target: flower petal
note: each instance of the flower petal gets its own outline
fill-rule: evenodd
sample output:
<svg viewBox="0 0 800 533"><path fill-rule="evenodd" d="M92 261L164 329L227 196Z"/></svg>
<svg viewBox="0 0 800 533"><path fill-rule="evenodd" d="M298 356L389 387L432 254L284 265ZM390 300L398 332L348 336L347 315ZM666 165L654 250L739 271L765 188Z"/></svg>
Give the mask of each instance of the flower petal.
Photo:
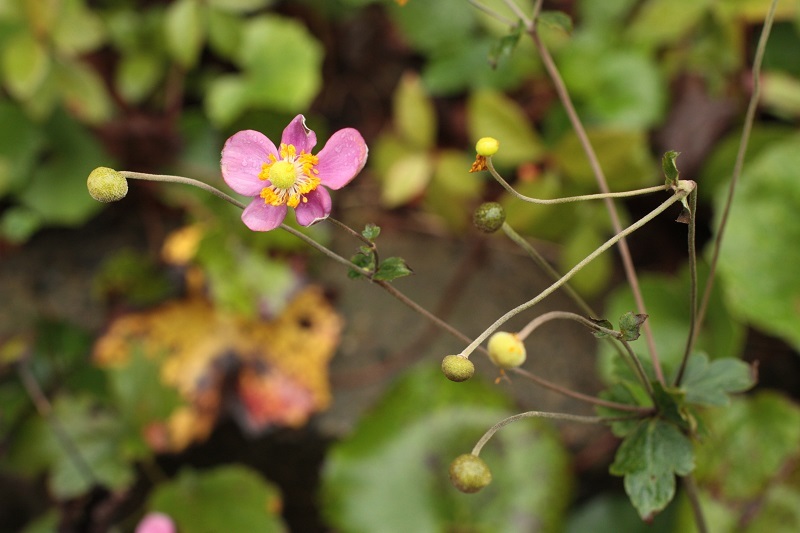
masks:
<svg viewBox="0 0 800 533"><path fill-rule="evenodd" d="M295 209L297 222L302 226L309 226L328 217L332 208L332 201L329 193L325 188L321 186L305 195L307 202L300 203Z"/></svg>
<svg viewBox="0 0 800 533"><path fill-rule="evenodd" d="M258 178L263 163L269 161L269 154L277 155L277 150L273 142L260 132L252 130L244 130L236 133L227 140L223 148L221 158L221 171L225 181L235 192L248 196L258 196L265 183Z"/></svg>
<svg viewBox="0 0 800 533"><path fill-rule="evenodd" d="M357 130L351 128L347 128L338 131L332 135L324 147L317 155L319 162L316 168L322 184L334 190L339 189L351 181L363 168L366 162L368 154L368 148L363 138Z"/></svg>
<svg viewBox="0 0 800 533"><path fill-rule="evenodd" d="M298 154L302 151L310 154L317 141L315 132L309 129L305 123L305 117L301 114L294 118L284 130L281 139L281 143L295 146Z"/></svg>
<svg viewBox="0 0 800 533"><path fill-rule="evenodd" d="M256 197L245 209L242 214L242 220L247 227L254 231L269 231L278 227L283 221L286 215L287 209L286 205L276 206L268 204L260 197Z"/></svg>

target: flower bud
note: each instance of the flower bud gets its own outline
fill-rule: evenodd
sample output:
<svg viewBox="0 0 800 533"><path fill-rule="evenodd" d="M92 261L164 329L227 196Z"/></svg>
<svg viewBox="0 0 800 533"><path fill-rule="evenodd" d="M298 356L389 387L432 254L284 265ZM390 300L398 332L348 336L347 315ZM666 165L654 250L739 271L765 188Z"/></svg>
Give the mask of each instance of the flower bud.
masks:
<svg viewBox="0 0 800 533"><path fill-rule="evenodd" d="M117 201L125 197L128 191L128 186L127 181L121 173L113 169L106 167L98 167L91 172L87 180L87 186L90 194L95 200L108 203Z"/></svg>
<svg viewBox="0 0 800 533"><path fill-rule="evenodd" d="M484 461L477 456L472 454L462 454L455 459L451 464L449 470L450 479L454 486L460 491L466 493L474 493L479 491L486 486L492 481L491 471Z"/></svg>
<svg viewBox="0 0 800 533"><path fill-rule="evenodd" d="M497 139L490 137L483 137L477 141L476 146L476 150L477 154L481 156L488 157L492 156L498 152L499 148L499 143Z"/></svg>
<svg viewBox="0 0 800 533"><path fill-rule="evenodd" d="M489 357L496 366L505 369L518 367L523 364L526 359L526 352L524 344L519 339L517 335L509 332L496 332L489 340L488 345Z"/></svg>
<svg viewBox="0 0 800 533"><path fill-rule="evenodd" d="M473 363L467 357L460 355L447 355L443 360L441 366L443 372L448 379L455 382L462 382L468 380L473 376L475 368Z"/></svg>
<svg viewBox="0 0 800 533"><path fill-rule="evenodd" d="M501 204L494 202L485 202L476 209L473 215L473 224L480 230L486 233L491 233L497 231L503 224L505 220L505 211Z"/></svg>

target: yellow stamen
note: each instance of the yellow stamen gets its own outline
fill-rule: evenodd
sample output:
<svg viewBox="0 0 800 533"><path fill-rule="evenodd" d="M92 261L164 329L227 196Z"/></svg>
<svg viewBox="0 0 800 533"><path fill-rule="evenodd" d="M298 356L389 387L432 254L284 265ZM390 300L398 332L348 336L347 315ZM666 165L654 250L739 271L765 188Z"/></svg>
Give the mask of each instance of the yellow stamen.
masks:
<svg viewBox="0 0 800 533"><path fill-rule="evenodd" d="M286 205L293 208L297 207L301 202L305 203L308 201L305 195L316 189L320 182L317 169L318 157L301 151L299 155L295 146L291 145L281 144L279 148L280 159L271 154L268 161L262 164L262 169L259 175L259 179L269 181L270 185L263 188L260 194L267 204L275 206Z"/></svg>

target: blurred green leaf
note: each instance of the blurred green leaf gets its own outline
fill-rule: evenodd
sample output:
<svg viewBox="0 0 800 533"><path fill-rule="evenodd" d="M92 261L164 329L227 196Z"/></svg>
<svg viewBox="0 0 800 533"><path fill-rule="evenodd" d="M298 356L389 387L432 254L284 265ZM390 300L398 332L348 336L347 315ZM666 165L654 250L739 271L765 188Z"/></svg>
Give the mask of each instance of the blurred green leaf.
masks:
<svg viewBox="0 0 800 533"><path fill-rule="evenodd" d="M198 0L177 0L168 5L164 23L165 38L167 49L175 60L185 69L193 68L199 59L205 40L205 10Z"/></svg>
<svg viewBox="0 0 800 533"><path fill-rule="evenodd" d="M489 62L492 68L496 68L501 61L511 56L518 44L522 35L523 26L520 22L510 30L510 32L500 38L491 49L489 55Z"/></svg>
<svg viewBox="0 0 800 533"><path fill-rule="evenodd" d="M436 135L436 117L433 104L424 90L418 77L413 74L406 74L401 79L393 97L393 120L398 133L403 140L408 142L414 150L423 150L433 148Z"/></svg>
<svg viewBox="0 0 800 533"><path fill-rule="evenodd" d="M475 10L463 5L462 0L438 0L434 2L409 2L401 8L392 9L390 13L393 19L401 29L403 34L417 50L433 54L446 49L452 49L457 45L468 42L476 25L476 19Z"/></svg>
<svg viewBox="0 0 800 533"><path fill-rule="evenodd" d="M536 162L543 156L544 150L538 135L524 111L517 103L501 93L488 90L472 92L467 103L468 115L468 128L470 136L474 141L487 136L496 138L500 144L500 149L493 159L497 166L510 167L529 162Z"/></svg>
<svg viewBox="0 0 800 533"><path fill-rule="evenodd" d="M627 32L631 40L638 44L650 47L662 46L678 42L689 32L697 26L712 4L712 0L650 0L635 12L635 17L628 27Z"/></svg>
<svg viewBox="0 0 800 533"><path fill-rule="evenodd" d="M218 77L210 83L204 102L205 111L213 123L217 125L229 124L242 114L249 104L248 87L245 79L239 75L228 75Z"/></svg>
<svg viewBox="0 0 800 533"><path fill-rule="evenodd" d="M429 211L443 218L449 227L454 230L460 231L467 227L471 222L470 212L482 193L487 178L481 173L468 173L472 160L461 151L447 150L439 150L436 155L434 173L423 200L426 207Z"/></svg>
<svg viewBox="0 0 800 533"><path fill-rule="evenodd" d="M423 194L433 174L433 162L428 154L421 152L404 157L394 162L384 177L381 195L381 204L390 209L407 203Z"/></svg>
<svg viewBox="0 0 800 533"><path fill-rule="evenodd" d="M719 273L724 282L729 305L732 312L768 333L780 336L796 347L800 347L800 330L797 326L800 297L800 280L794 268L800 261L800 220L797 216L797 207L800 203L800 153L797 149L800 136L794 137L766 148L750 165L740 180L730 213L726 235L719 256ZM728 191L722 190L718 198L716 211L720 213Z"/></svg>
<svg viewBox="0 0 800 533"><path fill-rule="evenodd" d="M39 127L26 117L20 108L6 101L0 101L0 199L12 191L21 187L27 182L39 153L43 145L43 133Z"/></svg>
<svg viewBox="0 0 800 533"><path fill-rule="evenodd" d="M44 44L35 39L32 34L21 32L4 44L2 52L2 72L6 88L14 97L24 100L30 98L46 78L51 67L51 61Z"/></svg>
<svg viewBox="0 0 800 533"><path fill-rule="evenodd" d="M164 300L171 293L171 285L164 272L160 270L153 259L146 253L128 248L124 248L107 256L93 280L92 287L93 295L102 301L112 301L120 299L129 304L137 307L153 305Z"/></svg>
<svg viewBox="0 0 800 533"><path fill-rule="evenodd" d="M747 363L738 359L728 358L720 358L709 362L707 354L702 353L695 353L688 359L681 387L686 393L686 401L691 403L708 406L727 406L730 402L729 394L748 390L755 385L753 371Z"/></svg>
<svg viewBox="0 0 800 533"><path fill-rule="evenodd" d="M157 486L149 499L148 508L170 515L182 533L227 533L235 531L247 531L268 533L288 531L280 518L281 498L277 488L263 479L258 473L240 465L229 465L203 471L184 468L175 479Z"/></svg>
<svg viewBox="0 0 800 533"><path fill-rule="evenodd" d="M573 29L573 23L571 18L567 13L560 11L542 11L537 18L535 22L549 27L558 29L568 34L572 33Z"/></svg>
<svg viewBox="0 0 800 533"><path fill-rule="evenodd" d="M132 104L139 103L152 93L164 76L164 62L158 54L143 52L124 55L121 58L115 74L115 86L125 101Z"/></svg>
<svg viewBox="0 0 800 533"><path fill-rule="evenodd" d="M646 520L664 509L675 495L675 475L688 475L694 468L695 462L691 442L673 424L657 419L642 421L632 433L626 437L617 451L614 463L610 466L610 473L624 477L625 490L642 519Z"/></svg>
<svg viewBox="0 0 800 533"><path fill-rule="evenodd" d="M729 407L710 410L707 419L709 430L708 441L697 447L697 466L696 477L699 484L718 496L720 500L729 502L744 510L751 498L760 498L779 480L789 481L797 488L796 479L785 478L782 469L787 463L797 464L800 453L800 406L777 393L764 391L752 396L733 398Z"/></svg>
<svg viewBox="0 0 800 533"><path fill-rule="evenodd" d="M612 191L618 191L653 185L656 175L656 167L651 155L647 136L644 131L632 130L589 129L588 135ZM596 180L577 136L572 131L564 136L554 148L552 155L554 161L565 177L585 186L590 190L596 190Z"/></svg>
<svg viewBox="0 0 800 533"><path fill-rule="evenodd" d="M84 0L64 0L61 7L52 35L55 46L59 52L72 56L87 53L97 49L104 43L106 36L102 21L97 13L87 7Z"/></svg>
<svg viewBox="0 0 800 533"><path fill-rule="evenodd" d="M77 116L80 120L89 124L96 124L107 120L111 117L113 106L104 82L97 71L86 64L76 60L62 60L55 71L58 88L65 106L69 111Z"/></svg>
<svg viewBox="0 0 800 533"><path fill-rule="evenodd" d="M559 260L562 272L567 272L603 244L607 238L604 227L597 227L581 216L570 233L563 236L563 246ZM604 290L612 275L614 266L611 254L606 253L599 256L574 275L569 281L570 286L583 295L589 297L597 294ZM536 209L541 206L528 207Z"/></svg>
<svg viewBox="0 0 800 533"><path fill-rule="evenodd" d="M393 386L374 410L362 420L353 434L332 448L323 473L323 496L325 514L333 528L349 531L392 532L399 530L421 532L446 530L524 532L537 528L547 531L558 531L569 496L570 477L564 450L548 424L538 420L530 420L504 427L483 450L481 456L493 471L493 482L478 494L462 494L450 485L447 466L456 456L469 450L480 435L493 424L510 414L507 400L494 389L474 379L463 383L452 383L445 380L436 364L414 370Z"/></svg>
<svg viewBox="0 0 800 533"><path fill-rule="evenodd" d="M639 516L626 498L604 492L581 504L571 515L566 528L566 533L585 533L589 531L593 533L678 533L672 526L673 513L669 512L671 507L664 513L657 515L652 523L643 521ZM714 533L719 533L717 529Z"/></svg>
<svg viewBox="0 0 800 533"><path fill-rule="evenodd" d="M232 59L235 57L241 43L242 34L246 19L240 17L233 13L220 9L209 9L207 13L208 21L208 35L209 45L216 53L222 57Z"/></svg>
<svg viewBox="0 0 800 533"><path fill-rule="evenodd" d="M3 211L0 217L0 234L11 243L23 243L29 239L36 231L42 227L43 223L42 217L35 211L27 207L21 206L13 206Z"/></svg>
<svg viewBox="0 0 800 533"><path fill-rule="evenodd" d="M796 77L789 74L778 71L767 71L762 73L762 86L761 101L764 106L768 108L775 114L785 119L791 119L800 116L800 80Z"/></svg>
<svg viewBox="0 0 800 533"><path fill-rule="evenodd" d="M209 5L220 10L227 11L233 13L246 13L263 9L273 4L273 0L208 0Z"/></svg>

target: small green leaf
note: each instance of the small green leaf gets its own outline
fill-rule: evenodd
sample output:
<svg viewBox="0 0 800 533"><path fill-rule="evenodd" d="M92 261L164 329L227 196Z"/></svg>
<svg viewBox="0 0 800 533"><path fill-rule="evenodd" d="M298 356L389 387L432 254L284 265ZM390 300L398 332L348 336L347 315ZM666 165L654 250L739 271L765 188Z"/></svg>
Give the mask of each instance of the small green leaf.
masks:
<svg viewBox="0 0 800 533"><path fill-rule="evenodd" d="M375 261L374 254L370 252L365 253L363 250L350 258L351 262L364 269L370 272L374 271L375 267ZM350 279L356 279L364 277L363 273L357 271L353 269L350 269L347 274Z"/></svg>
<svg viewBox="0 0 800 533"><path fill-rule="evenodd" d="M382 261L375 274L374 279L381 281L391 281L395 279L411 275L413 272L402 258L398 257L391 257Z"/></svg>
<svg viewBox="0 0 800 533"><path fill-rule="evenodd" d="M6 87L11 94L17 98L24 100L32 96L46 78L50 70L51 62L44 45L28 33L20 33L3 43L2 58L2 72Z"/></svg>
<svg viewBox="0 0 800 533"><path fill-rule="evenodd" d="M267 533L281 533L287 530L280 517L281 498L277 488L263 479L258 473L240 465L228 465L205 471L199 471L188 468L183 469L175 479L157 486L149 500L149 509L170 515L182 533L226 533L234 531L255 531Z"/></svg>
<svg viewBox="0 0 800 533"><path fill-rule="evenodd" d="M179 64L186 69L193 67L198 62L205 38L205 26L203 6L196 0L178 0L168 6L165 17L165 38L168 51Z"/></svg>
<svg viewBox="0 0 800 533"><path fill-rule="evenodd" d="M543 11L538 16L536 20L537 23L548 27L557 29L569 34L571 34L573 30L573 23L571 17L566 13L559 11Z"/></svg>
<svg viewBox="0 0 800 533"><path fill-rule="evenodd" d="M589 320L595 324L606 329L614 330L613 324L609 321L605 319L600 319L590 318ZM598 331L594 331L593 333L595 337L600 338L605 338L609 336L609 334Z"/></svg>
<svg viewBox="0 0 800 533"><path fill-rule="evenodd" d="M679 172L676 166L675 161L680 153L675 151L667 151L662 158L662 168L666 178L665 185L677 186L679 177Z"/></svg>
<svg viewBox="0 0 800 533"><path fill-rule="evenodd" d="M489 52L489 62L493 69L497 68L499 62L503 59L510 56L516 47L522 34L523 25L520 23L514 26L509 34L505 35L498 40Z"/></svg>
<svg viewBox="0 0 800 533"><path fill-rule="evenodd" d="M625 490L642 519L647 520L665 508L675 495L675 475L688 475L694 468L694 456L690 440L674 425L659 419L641 421L638 426L622 443L617 451L614 463L610 467L610 474L624 476Z"/></svg>
<svg viewBox="0 0 800 533"><path fill-rule="evenodd" d="M370 241L374 241L380 234L381 228L373 223L368 223L362 232L362 236Z"/></svg>
<svg viewBox="0 0 800 533"><path fill-rule="evenodd" d="M619 318L619 329L623 336L624 340L629 341L633 341L639 338L640 334L640 328L649 316L645 314L635 314L632 312L627 312Z"/></svg>
<svg viewBox="0 0 800 533"><path fill-rule="evenodd" d="M682 407L684 402L684 392L678 389L664 387L661 383L657 381L652 382L654 400L660 416L665 420L674 424L684 430L688 430L690 426L682 411Z"/></svg>
<svg viewBox="0 0 800 533"><path fill-rule="evenodd" d="M686 401L694 404L710 406L727 406L730 402L729 394L748 390L755 385L755 381L752 370L748 364L738 359L730 358L716 359L710 362L707 355L703 353L696 353L691 356L687 362L681 386L685 390Z"/></svg>

